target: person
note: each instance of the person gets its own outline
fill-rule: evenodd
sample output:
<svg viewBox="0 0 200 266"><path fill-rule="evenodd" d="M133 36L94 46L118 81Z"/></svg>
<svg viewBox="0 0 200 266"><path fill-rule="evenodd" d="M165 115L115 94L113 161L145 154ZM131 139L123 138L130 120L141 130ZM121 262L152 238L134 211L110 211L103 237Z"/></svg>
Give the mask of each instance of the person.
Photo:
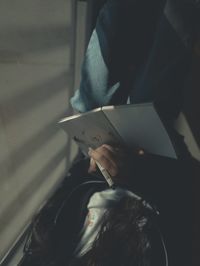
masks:
<svg viewBox="0 0 200 266"><path fill-rule="evenodd" d="M105 144L97 149L90 151L89 156L100 163L111 175L115 184L115 190L109 187L100 173L96 172L96 165L87 158L74 163L69 172L67 177L55 194L35 219L33 226L25 247L25 255L19 266L74 265L126 265L161 265L192 265L192 218L193 195L191 166L193 162L188 162L188 159L171 159L146 153L127 151Z"/></svg>
<svg viewBox="0 0 200 266"><path fill-rule="evenodd" d="M40 212L34 221L24 249L25 256L21 262L21 266L86 265L91 266L124 265L141 266L192 265L192 247L193 185L193 166L197 164L183 147L177 160L163 157L104 144L103 146L89 152L89 157L74 162L66 178L57 191ZM81 113L102 105L127 103L127 99L132 103L151 101L156 101L164 118L170 125L180 110L180 94L184 76L187 72L190 59L191 28L185 27L185 19L193 18L190 14L182 12L177 16L177 5L180 1L150 1L108 0L100 13L95 30L92 35L83 65L81 86L74 96L71 101L73 107ZM99 162L110 174L115 184L115 188L109 188L103 177L98 171L95 161ZM193 11L193 4L183 1L183 5L189 6ZM182 138L177 146L184 147Z"/></svg>
<svg viewBox="0 0 200 266"><path fill-rule="evenodd" d="M180 107L181 97L181 90L190 65L192 50L198 29L198 21L199 11L193 0L175 1L168 0L164 1L153 0L152 2L145 0L140 1L124 0L108 0L102 8L98 17L96 26L92 33L82 67L82 78L80 87L72 98L71 103L74 109L80 112L88 111L97 107L112 104L126 104L128 96L130 103L137 103L153 101L157 101L166 107L165 111L171 117L177 113ZM169 103L172 108L167 108Z"/></svg>
<svg viewBox="0 0 200 266"><path fill-rule="evenodd" d="M159 113L165 122L170 131L171 136L175 139L177 152L179 156L188 153L181 136L174 130L173 125L182 108L184 82L189 72L193 55L193 49L198 37L199 13L199 3L193 0L175 1L169 0L159 1L155 0L151 1L145 0L140 1L124 0L107 0L103 6L98 16L96 26L92 33L84 59L82 67L82 77L79 89L75 93L71 100L71 104L74 110L81 112L85 112L98 107L109 105L116 105L130 103L136 103L154 102L157 106Z"/></svg>

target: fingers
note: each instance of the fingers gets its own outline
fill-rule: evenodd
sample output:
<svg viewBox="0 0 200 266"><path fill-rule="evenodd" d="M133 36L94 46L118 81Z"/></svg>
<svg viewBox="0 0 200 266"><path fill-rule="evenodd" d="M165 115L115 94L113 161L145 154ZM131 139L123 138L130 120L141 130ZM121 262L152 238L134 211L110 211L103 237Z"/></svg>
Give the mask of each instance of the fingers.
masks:
<svg viewBox="0 0 200 266"><path fill-rule="evenodd" d="M115 165L116 163L116 151L115 153L114 148L106 144L103 145L94 150L93 149L89 149L89 154L93 159L98 161L100 164L103 159L103 161L105 160L110 161L111 164Z"/></svg>
<svg viewBox="0 0 200 266"><path fill-rule="evenodd" d="M114 154L115 154L117 150L115 150L117 149L107 144L103 144L102 147L106 148L108 150Z"/></svg>
<svg viewBox="0 0 200 266"><path fill-rule="evenodd" d="M121 147L113 147L107 144L103 144L103 145L94 150L90 148L88 154L91 158L90 162L90 166L88 172L91 173L96 171L97 167L96 162L98 162L102 167L106 169L111 176L117 178L117 179L125 176L131 160L130 161L131 156L144 156L145 154L144 150L140 148L135 149L131 151L125 148Z"/></svg>
<svg viewBox="0 0 200 266"><path fill-rule="evenodd" d="M123 165L127 158L126 158L128 154L127 151L126 149L125 151L125 148L119 146L115 147L113 147L107 144L103 144L102 146L109 150L111 152L110 155L111 157L112 155L112 159L115 164L116 164L118 168L121 168L122 164Z"/></svg>
<svg viewBox="0 0 200 266"><path fill-rule="evenodd" d="M106 145L102 145L102 146L98 148L95 150L89 149L89 153L88 153L91 158L100 163L102 167L103 167L108 171L111 176L116 176L118 173L118 167L117 162L113 153L113 150L109 146L109 149Z"/></svg>
<svg viewBox="0 0 200 266"><path fill-rule="evenodd" d="M92 173L96 171L97 170L97 166L93 158L91 158L90 161L90 165L88 171L88 173Z"/></svg>

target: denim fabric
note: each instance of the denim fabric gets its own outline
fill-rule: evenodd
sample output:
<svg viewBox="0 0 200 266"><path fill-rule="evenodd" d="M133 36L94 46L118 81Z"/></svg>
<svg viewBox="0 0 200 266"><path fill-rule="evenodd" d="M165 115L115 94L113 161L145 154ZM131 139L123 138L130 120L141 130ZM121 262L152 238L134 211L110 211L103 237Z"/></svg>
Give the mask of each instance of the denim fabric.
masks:
<svg viewBox="0 0 200 266"><path fill-rule="evenodd" d="M112 51L115 47L115 39L117 28L117 24L119 23L119 19L117 15L120 9L118 5L121 1L108 1L104 6L100 12L97 22L96 28L93 32L87 49L82 68L82 78L79 90L76 91L75 96L71 100L72 107L80 112L84 112L100 106L105 105L109 103L113 94L115 93L119 86L119 81L114 77L112 81L112 71L110 65Z"/></svg>
<svg viewBox="0 0 200 266"><path fill-rule="evenodd" d="M164 5L157 3L160 1L151 1L109 0L104 6L99 15L96 27L92 34L84 60L82 68L82 78L80 86L71 100L72 107L80 112L85 112L97 107L112 104L125 104L129 96L130 103L148 102L152 101L157 102L161 106L167 117L175 116L178 112L180 107L181 93L185 76L188 70L190 57L190 52L180 38L172 24L166 17L164 10Z"/></svg>
<svg viewBox="0 0 200 266"><path fill-rule="evenodd" d="M109 75L109 71L102 56L100 47L97 35L96 30L94 30L86 53L85 58L82 69L82 79L80 89L76 91L75 95L71 100L72 107L77 110L81 112L85 112L97 107L105 105L109 103L112 96L118 88L119 84L118 82L109 87L108 86Z"/></svg>

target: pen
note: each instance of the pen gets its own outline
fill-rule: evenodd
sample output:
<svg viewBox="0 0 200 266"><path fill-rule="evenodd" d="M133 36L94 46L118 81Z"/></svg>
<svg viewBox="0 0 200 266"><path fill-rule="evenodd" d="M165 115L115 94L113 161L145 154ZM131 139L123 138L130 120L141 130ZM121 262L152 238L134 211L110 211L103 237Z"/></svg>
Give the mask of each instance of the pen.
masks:
<svg viewBox="0 0 200 266"><path fill-rule="evenodd" d="M97 165L102 174L106 180L109 186L109 187L114 188L114 183L110 175L107 170L103 167L102 167L100 163L95 160L95 162Z"/></svg>

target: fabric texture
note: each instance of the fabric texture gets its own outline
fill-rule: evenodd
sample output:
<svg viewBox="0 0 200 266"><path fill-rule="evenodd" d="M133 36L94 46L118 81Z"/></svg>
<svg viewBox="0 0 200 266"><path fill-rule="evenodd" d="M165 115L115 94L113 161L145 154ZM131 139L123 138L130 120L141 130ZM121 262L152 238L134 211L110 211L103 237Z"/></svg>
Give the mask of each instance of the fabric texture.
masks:
<svg viewBox="0 0 200 266"><path fill-rule="evenodd" d="M189 68L191 55L192 32L189 26L192 24L191 11L187 3L174 1L149 1L109 0L103 7L98 17L96 26L91 37L82 67L82 78L80 86L71 100L72 107L80 112L85 112L97 107L112 104L126 104L129 96L131 103L152 102L150 101L158 102L160 107L163 109L167 117L174 118L180 110L181 100L181 91L183 86L184 78L187 74ZM187 7L188 13L184 12Z"/></svg>

